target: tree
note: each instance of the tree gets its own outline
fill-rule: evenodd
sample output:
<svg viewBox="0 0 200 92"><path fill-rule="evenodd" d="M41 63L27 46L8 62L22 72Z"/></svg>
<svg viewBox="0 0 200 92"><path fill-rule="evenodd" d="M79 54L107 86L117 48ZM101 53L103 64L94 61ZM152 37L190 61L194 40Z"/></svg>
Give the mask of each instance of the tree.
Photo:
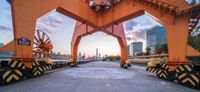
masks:
<svg viewBox="0 0 200 92"><path fill-rule="evenodd" d="M164 54L168 53L168 48L167 44L163 44L162 47L162 53L166 53Z"/></svg>
<svg viewBox="0 0 200 92"><path fill-rule="evenodd" d="M188 40L188 43L194 48L198 51L200 52L200 34L199 34L195 36L190 36Z"/></svg>
<svg viewBox="0 0 200 92"><path fill-rule="evenodd" d="M146 55L150 55L151 49L152 48L147 47L146 50Z"/></svg>
<svg viewBox="0 0 200 92"><path fill-rule="evenodd" d="M156 45L155 48L155 54L161 54L162 52L162 46L160 45Z"/></svg>

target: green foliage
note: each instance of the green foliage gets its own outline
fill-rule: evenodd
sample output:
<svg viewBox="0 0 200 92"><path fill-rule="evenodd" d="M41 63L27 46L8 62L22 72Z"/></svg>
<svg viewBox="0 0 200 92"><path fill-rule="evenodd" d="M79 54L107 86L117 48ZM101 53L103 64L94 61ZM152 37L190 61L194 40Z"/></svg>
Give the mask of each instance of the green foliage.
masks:
<svg viewBox="0 0 200 92"><path fill-rule="evenodd" d="M168 51L167 44L162 44L164 45L157 45L155 48L155 54L168 53Z"/></svg>
<svg viewBox="0 0 200 92"><path fill-rule="evenodd" d="M200 52L200 34L199 34L195 36L190 36L188 40L188 43L195 49Z"/></svg>
<svg viewBox="0 0 200 92"><path fill-rule="evenodd" d="M162 47L162 53L166 53L164 54L168 53L168 48L167 44L163 44Z"/></svg>
<svg viewBox="0 0 200 92"><path fill-rule="evenodd" d="M146 49L146 54L144 55L150 55L151 50L148 46Z"/></svg>
<svg viewBox="0 0 200 92"><path fill-rule="evenodd" d="M108 56L104 59L107 60L113 61L117 61L121 60L120 56Z"/></svg>
<svg viewBox="0 0 200 92"><path fill-rule="evenodd" d="M155 53L157 54L161 54L162 52L162 46L160 45L156 45L155 48Z"/></svg>

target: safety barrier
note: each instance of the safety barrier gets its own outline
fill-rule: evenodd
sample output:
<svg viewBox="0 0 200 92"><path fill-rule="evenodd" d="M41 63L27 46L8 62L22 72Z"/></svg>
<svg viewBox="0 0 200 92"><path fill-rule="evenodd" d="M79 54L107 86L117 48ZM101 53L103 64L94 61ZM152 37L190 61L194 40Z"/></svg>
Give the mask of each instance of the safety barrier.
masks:
<svg viewBox="0 0 200 92"><path fill-rule="evenodd" d="M12 83L20 81L20 80L32 78L42 76L46 70L47 71L54 69L65 67L69 66L67 62L68 61L55 61L51 64L48 64L44 61L36 61L32 64L31 68L27 68L22 62L18 61L1 61L0 66L1 66L0 69L0 84L12 84ZM81 61L79 62L78 60L77 64L82 64L92 62L90 61Z"/></svg>
<svg viewBox="0 0 200 92"><path fill-rule="evenodd" d="M200 71L196 69L193 65L183 64L179 65L176 69L176 70L173 71L169 70L169 68L167 64L164 63L159 66L161 67L147 67L146 71L149 72L151 72L156 73L157 77L164 80L172 81L177 80L178 83L186 86L195 88L200 89ZM198 67L200 66L195 66Z"/></svg>

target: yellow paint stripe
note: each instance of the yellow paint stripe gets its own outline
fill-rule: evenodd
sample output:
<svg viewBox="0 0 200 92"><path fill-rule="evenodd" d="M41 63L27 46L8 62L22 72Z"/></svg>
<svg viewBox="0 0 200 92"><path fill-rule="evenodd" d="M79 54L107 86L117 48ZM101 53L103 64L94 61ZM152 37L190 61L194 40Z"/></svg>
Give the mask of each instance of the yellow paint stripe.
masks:
<svg viewBox="0 0 200 92"><path fill-rule="evenodd" d="M40 71L43 71L41 67L38 67Z"/></svg>
<svg viewBox="0 0 200 92"><path fill-rule="evenodd" d="M167 71L164 71L166 75L167 73L168 75Z"/></svg>
<svg viewBox="0 0 200 92"><path fill-rule="evenodd" d="M22 69L25 69L25 66L23 66Z"/></svg>
<svg viewBox="0 0 200 92"><path fill-rule="evenodd" d="M184 68L181 66L178 67L182 70L180 71L184 71Z"/></svg>
<svg viewBox="0 0 200 92"><path fill-rule="evenodd" d="M9 73L10 75L11 70L6 71L3 75L3 79L5 79L8 75Z"/></svg>
<svg viewBox="0 0 200 92"><path fill-rule="evenodd" d="M193 74L190 74L191 77L198 83L199 83L199 79Z"/></svg>
<svg viewBox="0 0 200 92"><path fill-rule="evenodd" d="M188 81L194 86L195 86L195 83L189 78L187 78L183 80L182 83L184 83Z"/></svg>
<svg viewBox="0 0 200 92"><path fill-rule="evenodd" d="M46 67L44 65L43 67L44 71L46 71Z"/></svg>
<svg viewBox="0 0 200 92"><path fill-rule="evenodd" d="M49 70L49 68L50 67L46 66L46 69Z"/></svg>
<svg viewBox="0 0 200 92"><path fill-rule="evenodd" d="M37 70L34 74L35 77L37 74Z"/></svg>
<svg viewBox="0 0 200 92"><path fill-rule="evenodd" d="M159 70L157 74L160 74L161 70Z"/></svg>
<svg viewBox="0 0 200 92"><path fill-rule="evenodd" d="M149 68L148 71L149 73L151 70L151 68Z"/></svg>
<svg viewBox="0 0 200 92"><path fill-rule="evenodd" d="M37 68L35 67L33 71L34 72L35 72Z"/></svg>
<svg viewBox="0 0 200 92"><path fill-rule="evenodd" d="M161 78L163 76L166 80L166 75L163 73L161 73L160 76Z"/></svg>
<svg viewBox="0 0 200 92"><path fill-rule="evenodd" d="M40 65L39 64L36 60L35 64L36 62L36 65Z"/></svg>
<svg viewBox="0 0 200 92"><path fill-rule="evenodd" d="M35 63L33 63L33 66L35 66Z"/></svg>
<svg viewBox="0 0 200 92"><path fill-rule="evenodd" d="M192 71L192 70L188 65L184 65L184 66L188 71Z"/></svg>
<svg viewBox="0 0 200 92"><path fill-rule="evenodd" d="M154 73L158 72L157 71L157 69L155 69Z"/></svg>
<svg viewBox="0 0 200 92"><path fill-rule="evenodd" d="M151 72L153 72L155 70L152 68Z"/></svg>
<svg viewBox="0 0 200 92"><path fill-rule="evenodd" d="M16 73L22 77L22 72L18 70L15 70Z"/></svg>
<svg viewBox="0 0 200 92"><path fill-rule="evenodd" d="M18 67L21 67L22 65L21 61L18 65Z"/></svg>
<svg viewBox="0 0 200 92"><path fill-rule="evenodd" d="M9 78L5 81L8 83L12 80L13 76L12 74L10 77L9 75Z"/></svg>
<svg viewBox="0 0 200 92"><path fill-rule="evenodd" d="M178 79L181 79L187 75L188 74L184 73L179 76L178 75Z"/></svg>
<svg viewBox="0 0 200 92"><path fill-rule="evenodd" d="M163 63L162 68L165 68L165 64L164 65Z"/></svg>
<svg viewBox="0 0 200 92"><path fill-rule="evenodd" d="M168 69L168 66L166 66L165 69Z"/></svg>
<svg viewBox="0 0 200 92"><path fill-rule="evenodd" d="M38 74L41 75L41 73L42 72L38 71Z"/></svg>
<svg viewBox="0 0 200 92"><path fill-rule="evenodd" d="M180 72L177 68L176 71L177 73Z"/></svg>
<svg viewBox="0 0 200 92"><path fill-rule="evenodd" d="M36 76L37 75L41 75L41 72L40 71L37 71L33 74Z"/></svg>
<svg viewBox="0 0 200 92"><path fill-rule="evenodd" d="M18 81L19 79L19 77L14 74L13 73L13 78Z"/></svg>
<svg viewBox="0 0 200 92"><path fill-rule="evenodd" d="M12 63L11 67L15 67L18 62L19 61L14 61L14 63Z"/></svg>

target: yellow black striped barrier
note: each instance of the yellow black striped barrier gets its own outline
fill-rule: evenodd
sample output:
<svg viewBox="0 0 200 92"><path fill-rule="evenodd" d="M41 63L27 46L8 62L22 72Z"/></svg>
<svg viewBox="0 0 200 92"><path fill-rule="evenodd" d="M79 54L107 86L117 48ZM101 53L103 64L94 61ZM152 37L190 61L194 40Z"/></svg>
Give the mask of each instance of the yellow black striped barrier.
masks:
<svg viewBox="0 0 200 92"><path fill-rule="evenodd" d="M40 67L34 67L32 71L34 77L41 76L43 74L43 70L42 67L38 66Z"/></svg>
<svg viewBox="0 0 200 92"><path fill-rule="evenodd" d="M21 80L23 77L23 73L18 69L9 69L3 73L2 79L5 84L7 84Z"/></svg>
<svg viewBox="0 0 200 92"><path fill-rule="evenodd" d="M200 88L200 75L196 73L189 73L183 72L185 73L179 73L178 76L178 81L179 83L184 85L193 87L198 88Z"/></svg>
<svg viewBox="0 0 200 92"><path fill-rule="evenodd" d="M41 76L43 74L44 70L43 68L38 61L37 61L33 63L32 66L32 73L34 77Z"/></svg>
<svg viewBox="0 0 200 92"><path fill-rule="evenodd" d="M32 67L35 67L40 66L39 62L37 61L35 61L32 65Z"/></svg>
<svg viewBox="0 0 200 92"><path fill-rule="evenodd" d="M147 67L147 72L150 72L155 73L159 70L158 69L149 67L148 69Z"/></svg>
<svg viewBox="0 0 200 92"><path fill-rule="evenodd" d="M27 67L20 61L11 61L9 65L11 69L12 68L16 68L25 69Z"/></svg>
<svg viewBox="0 0 200 92"><path fill-rule="evenodd" d="M167 70L163 70L162 69L158 70L156 74L157 74L157 77L161 79L165 79L166 80L167 79L169 75Z"/></svg>
<svg viewBox="0 0 200 92"><path fill-rule="evenodd" d="M164 63L165 64L161 64L161 69L168 70L169 70L169 69L168 65Z"/></svg>
<svg viewBox="0 0 200 92"><path fill-rule="evenodd" d="M192 65L188 65L184 64L186 65L183 64L181 65L179 65L176 70L177 73L182 72L191 72L193 68Z"/></svg>
<svg viewBox="0 0 200 92"><path fill-rule="evenodd" d="M47 70L51 70L52 69L51 65L47 65L45 66Z"/></svg>
<svg viewBox="0 0 200 92"><path fill-rule="evenodd" d="M43 70L46 71L49 69L45 66L42 66Z"/></svg>

